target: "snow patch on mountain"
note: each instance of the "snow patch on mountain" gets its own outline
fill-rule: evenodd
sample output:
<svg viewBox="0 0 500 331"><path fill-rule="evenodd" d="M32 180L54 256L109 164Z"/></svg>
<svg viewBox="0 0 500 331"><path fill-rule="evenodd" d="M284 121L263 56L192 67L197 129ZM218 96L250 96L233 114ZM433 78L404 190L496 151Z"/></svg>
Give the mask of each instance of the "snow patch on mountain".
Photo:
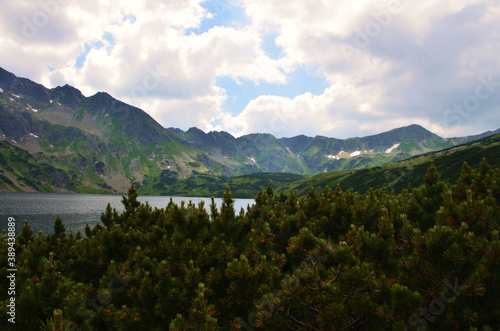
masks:
<svg viewBox="0 0 500 331"><path fill-rule="evenodd" d="M31 105L27 104L29 108L29 110L31 110L36 113L38 113L38 110L33 108Z"/></svg>
<svg viewBox="0 0 500 331"><path fill-rule="evenodd" d="M400 145L400 143L396 144L391 147L384 152L387 153L387 154L395 152L395 151Z"/></svg>
<svg viewBox="0 0 500 331"><path fill-rule="evenodd" d="M352 157L353 157L361 155L362 152L360 151L357 151L353 152L349 155Z"/></svg>

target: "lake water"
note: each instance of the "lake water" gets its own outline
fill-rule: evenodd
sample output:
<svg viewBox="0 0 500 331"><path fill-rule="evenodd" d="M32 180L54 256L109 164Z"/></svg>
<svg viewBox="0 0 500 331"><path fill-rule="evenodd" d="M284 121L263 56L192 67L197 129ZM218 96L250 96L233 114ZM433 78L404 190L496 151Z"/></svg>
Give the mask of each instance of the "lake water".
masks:
<svg viewBox="0 0 500 331"><path fill-rule="evenodd" d="M45 233L53 233L53 224L55 219L59 214L65 225L68 234L71 228L75 233L79 231L83 232L87 222L91 227L100 222L100 216L109 202L120 214L123 210L122 195L73 194L31 193L10 193L0 192L0 229L7 229L8 217L14 217L16 221L16 233L19 234L26 219L36 234L41 230ZM144 203L147 201L152 207L165 208L169 202L171 197L161 196L139 196L138 200ZM205 207L208 211L211 202L211 198L181 197L172 197L173 201L178 204L191 201L197 205L200 201L205 201ZM235 209L238 214L242 206L246 210L247 206L255 203L254 199L235 199ZM215 201L219 209L222 203L222 199L216 197Z"/></svg>

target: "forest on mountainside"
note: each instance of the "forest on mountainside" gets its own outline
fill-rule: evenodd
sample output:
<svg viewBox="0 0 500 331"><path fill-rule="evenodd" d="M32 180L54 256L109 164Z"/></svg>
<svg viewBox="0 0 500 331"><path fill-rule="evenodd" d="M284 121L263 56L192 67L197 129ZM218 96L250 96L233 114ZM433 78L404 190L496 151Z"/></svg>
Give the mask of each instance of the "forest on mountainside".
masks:
<svg viewBox="0 0 500 331"><path fill-rule="evenodd" d="M119 214L109 206L101 216L102 225L86 228L85 234L68 232L59 216L55 221L53 234L35 234L26 222L15 244L17 265L16 292L16 324L10 329L25 330L258 330L424 330L500 330L500 169L494 169L484 160L473 168L464 162L460 177L453 183L441 182L438 169L431 163L420 187L409 186L399 194L382 188L361 193L336 187L319 192L311 189L305 197L298 197L295 192L276 194L271 187L260 191L255 198L256 203L245 210L235 211L230 189L224 194L221 206L185 203L178 205L171 202L161 210L139 202L136 188L132 186L122 200L126 210ZM4 297L8 289L7 268L0 269L1 312L6 326L9 299ZM7 266L8 238L4 232L0 245L0 261Z"/></svg>

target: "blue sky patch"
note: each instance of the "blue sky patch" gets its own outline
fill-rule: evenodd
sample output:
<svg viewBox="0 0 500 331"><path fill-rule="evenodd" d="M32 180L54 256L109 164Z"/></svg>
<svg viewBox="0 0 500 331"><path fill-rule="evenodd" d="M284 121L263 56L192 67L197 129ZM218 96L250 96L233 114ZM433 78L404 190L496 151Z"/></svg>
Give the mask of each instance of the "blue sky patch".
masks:
<svg viewBox="0 0 500 331"><path fill-rule="evenodd" d="M247 25L249 23L249 19L242 7L238 6L234 0L208 0L201 5L214 16L211 18L205 18L201 23L200 28L191 28L186 30L185 35L196 34L201 34L208 31L212 28L216 26L234 27L236 28Z"/></svg>
<svg viewBox="0 0 500 331"><path fill-rule="evenodd" d="M133 25L137 20L137 19L134 15L130 14L128 14L123 16L123 22L130 21Z"/></svg>
<svg viewBox="0 0 500 331"><path fill-rule="evenodd" d="M100 40L92 43L85 43L84 46L84 50L76 59L75 67L79 69L81 69L84 65L87 56L89 52L93 49L99 49L105 46L104 42ZM116 42L113 36L109 33L105 33L102 38L107 41L109 45L108 45L106 49L107 49L109 53L114 46L115 46Z"/></svg>
<svg viewBox="0 0 500 331"><path fill-rule="evenodd" d="M282 48L276 45L275 40L278 35L279 34L271 33L273 34L268 34L263 36L262 39L261 47L271 59L278 59L284 56L285 55Z"/></svg>
<svg viewBox="0 0 500 331"><path fill-rule="evenodd" d="M291 99L299 95L309 92L314 95L321 95L330 85L325 78L315 74L315 68L301 66L288 75L288 82L285 84L273 84L262 82L258 85L249 80L240 79L241 85L238 85L231 77L218 77L216 81L217 86L224 88L228 97L222 108L225 111L230 113L234 116L242 112L250 101L262 95L275 95L289 98Z"/></svg>

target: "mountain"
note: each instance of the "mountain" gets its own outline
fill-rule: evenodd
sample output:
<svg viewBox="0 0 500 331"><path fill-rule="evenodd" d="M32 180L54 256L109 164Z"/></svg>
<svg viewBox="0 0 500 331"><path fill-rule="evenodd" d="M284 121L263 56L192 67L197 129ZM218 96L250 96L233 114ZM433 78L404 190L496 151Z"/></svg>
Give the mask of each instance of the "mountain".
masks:
<svg viewBox="0 0 500 331"><path fill-rule="evenodd" d="M460 175L462 165L466 162L472 167L477 167L484 157L492 168L500 168L500 133L471 142L439 151L432 152L412 157L406 160L382 167L375 167L367 169L347 170L324 173L302 179L298 181L280 187L279 191L296 191L298 195L306 195L311 188L321 191L327 187L334 188L339 184L343 190L351 189L363 193L370 189L379 189L384 187L399 192L410 184L414 187L418 187L423 184L423 178L432 160L439 171L442 180L451 183L455 182Z"/></svg>
<svg viewBox="0 0 500 331"><path fill-rule="evenodd" d="M171 171L186 177L191 174L189 162L194 162L198 152L184 142L173 139L169 132L143 111L113 98L109 94L101 92L87 98L78 90L68 85L49 89L23 78L19 78L0 68L0 138L30 153L34 160L42 164L51 164L69 173L90 190L101 189L119 192L125 191L132 181L141 183L151 176L156 176L164 170ZM72 191L72 188L63 186L59 189ZM30 187L17 187L22 190L30 190Z"/></svg>
<svg viewBox="0 0 500 331"><path fill-rule="evenodd" d="M64 192L107 193L112 192L114 188L107 186L100 176L89 174L87 179L94 181L94 186L88 184L81 181L81 174L71 170L64 170L47 163L37 162L30 153L5 141L0 141L0 189L7 191L14 191L18 188L31 191L44 192ZM261 188L269 186L275 189L299 180L306 177L302 175L282 173L257 173L232 177L210 174L195 173L187 178L180 178L172 171L162 171L159 176L149 178L142 187L143 191L153 195L209 196L222 196L229 185L234 196L240 198L254 198ZM95 173L104 172L103 169L96 168Z"/></svg>
<svg viewBox="0 0 500 331"><path fill-rule="evenodd" d="M451 142L455 145L459 145L463 144L484 138L498 134L500 134L500 127L499 129L492 131L488 131L481 134L464 137L458 137L452 138L446 139Z"/></svg>
<svg viewBox="0 0 500 331"><path fill-rule="evenodd" d="M18 77L0 67L0 154L3 161L0 166L0 190L121 193L127 190L133 181L141 194L175 193L174 187L184 192L190 188L196 192L205 191L194 188L208 176L212 176L212 181L229 182L228 177L270 172L268 183L277 179L275 174L284 173L310 175L333 170L355 169L387 165L425 152L439 150L456 145L460 139L471 140L475 137L444 139L417 125L413 125L362 138L339 139L320 136L313 137L299 136L288 138L277 138L269 134L253 134L237 137L225 132L204 132L194 127L186 131L174 128L164 128L145 112L140 109L124 103L103 92L87 97L74 87L66 85L49 89L28 79ZM285 176L275 183L289 183L293 178ZM260 182L263 178L254 178L253 183Z"/></svg>
<svg viewBox="0 0 500 331"><path fill-rule="evenodd" d="M425 152L451 147L454 143L438 136L418 125L412 125L380 134L359 138L352 138L343 140L321 136L312 137L298 136L291 138L276 138L269 134L251 134L236 138L224 132L213 132L205 133L197 128L192 128L185 132L178 129L169 129L173 135L206 153L212 158L220 162L220 157L229 157L234 160L247 165L239 170L244 173L250 173L259 171L272 172L287 172L303 174L314 174L326 171L362 168L372 166L380 166L392 163Z"/></svg>

